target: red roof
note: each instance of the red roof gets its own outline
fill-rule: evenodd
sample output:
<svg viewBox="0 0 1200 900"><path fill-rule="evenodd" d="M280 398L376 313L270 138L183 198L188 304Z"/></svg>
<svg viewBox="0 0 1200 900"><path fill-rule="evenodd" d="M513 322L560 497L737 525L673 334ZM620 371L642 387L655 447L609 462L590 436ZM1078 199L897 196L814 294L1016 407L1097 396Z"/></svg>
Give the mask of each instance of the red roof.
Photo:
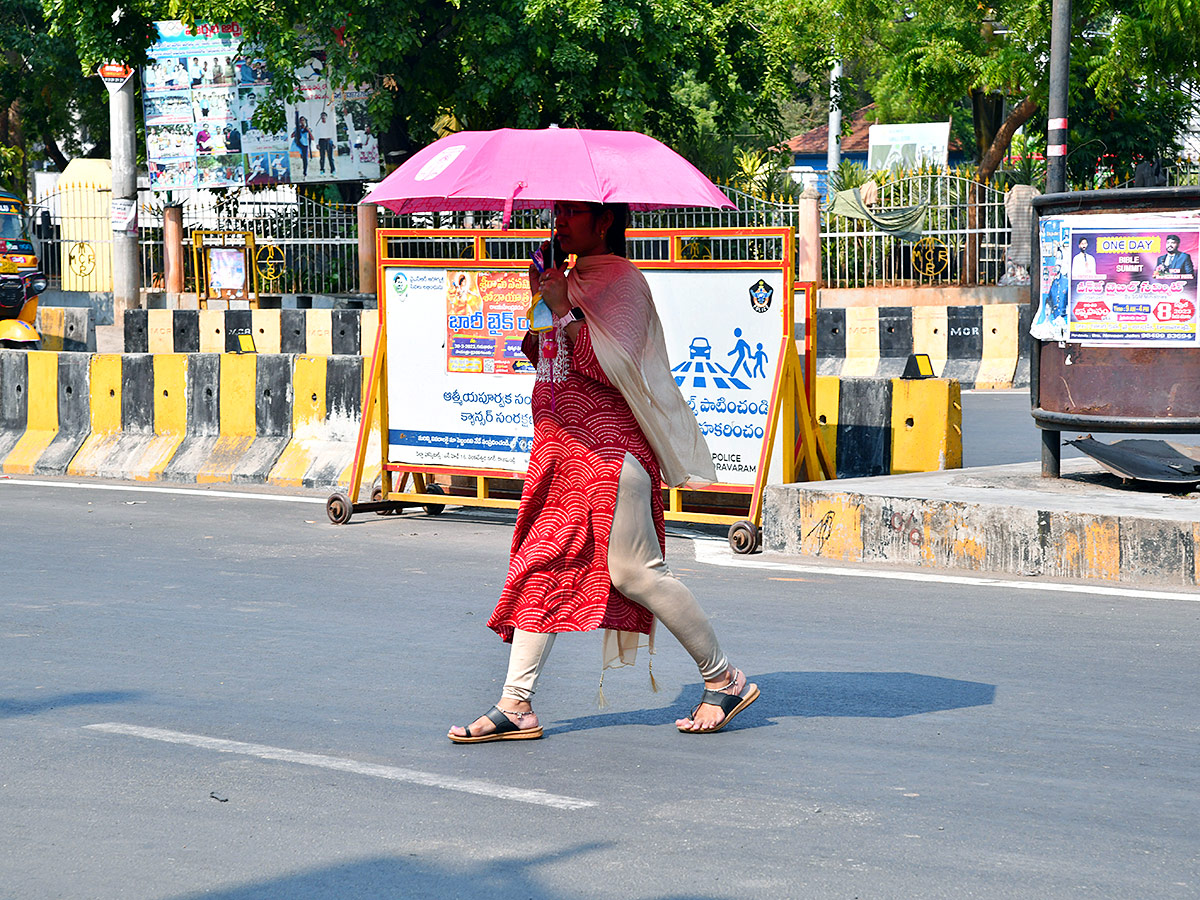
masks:
<svg viewBox="0 0 1200 900"><path fill-rule="evenodd" d="M867 153L869 139L868 130L870 125L875 123L867 119L867 114L874 111L876 104L872 103L855 111L850 118L850 132L841 139L841 152ZM805 155L824 155L828 149L828 124L826 123L784 142L782 146L794 154Z"/></svg>

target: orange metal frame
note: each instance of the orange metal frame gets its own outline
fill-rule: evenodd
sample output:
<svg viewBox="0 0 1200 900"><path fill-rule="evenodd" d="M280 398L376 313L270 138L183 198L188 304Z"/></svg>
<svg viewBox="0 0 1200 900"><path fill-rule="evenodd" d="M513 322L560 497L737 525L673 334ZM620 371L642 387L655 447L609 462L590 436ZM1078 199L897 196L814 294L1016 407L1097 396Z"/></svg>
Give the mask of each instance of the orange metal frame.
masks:
<svg viewBox="0 0 1200 900"><path fill-rule="evenodd" d="M650 270L758 270L778 267L784 272L783 326L766 430L761 448L754 485L716 484L695 490L670 488L665 517L671 520L727 525L745 520L761 527L762 503L778 429L782 427L782 446L794 449L782 461L783 482L834 478L833 467L819 439L815 419L815 284L792 282L793 260L792 230L784 228L713 228L709 229L630 229L629 237L668 238L670 248L667 260L638 261L639 268ZM405 504L445 504L451 497L429 491L429 476L440 475L475 478L475 495L453 494L453 503L473 507L517 508L519 500L489 496L489 479L520 480L524 473L499 469L429 466L416 467L389 461L386 314L384 271L388 267L431 268L482 266L495 270L527 268L527 260L490 260L485 251L486 240L545 240L548 231L381 229L376 232L377 286L380 319L372 358L349 495L352 500L358 497L374 414L377 410L380 430L382 499ZM783 259L771 260L699 260L683 258L684 243L694 238L739 238L782 239ZM439 258L400 258L387 255L388 240L399 238L471 238L471 255ZM685 509L685 494L749 494L748 515L728 515ZM805 362L802 367L794 340L795 296L801 296L805 321ZM393 475L401 476L398 484L393 484ZM411 477L412 490L405 490Z"/></svg>

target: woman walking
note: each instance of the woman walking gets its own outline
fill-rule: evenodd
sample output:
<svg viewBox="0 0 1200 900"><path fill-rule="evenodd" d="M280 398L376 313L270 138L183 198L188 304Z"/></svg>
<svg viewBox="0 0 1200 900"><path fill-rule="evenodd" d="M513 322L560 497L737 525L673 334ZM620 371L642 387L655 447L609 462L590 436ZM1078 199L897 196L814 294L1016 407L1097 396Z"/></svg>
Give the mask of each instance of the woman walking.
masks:
<svg viewBox="0 0 1200 900"><path fill-rule="evenodd" d="M508 671L499 703L468 726L453 726L447 736L457 744L538 738L544 733L530 701L557 633L604 628L603 668L630 664L643 641L653 653L653 623L659 619L694 658L706 688L691 715L675 722L681 733L718 732L758 697L758 688L726 660L709 620L689 590L671 574L664 561L665 531L660 485L708 484L716 479L710 453L669 369L661 326L644 276L624 255L627 206L560 202L555 208L561 250L578 258L568 277L562 267L530 268L531 291L539 292L554 316L554 329L526 335L522 349L538 369L533 393L534 441L515 529L508 577L488 626L512 644Z"/></svg>

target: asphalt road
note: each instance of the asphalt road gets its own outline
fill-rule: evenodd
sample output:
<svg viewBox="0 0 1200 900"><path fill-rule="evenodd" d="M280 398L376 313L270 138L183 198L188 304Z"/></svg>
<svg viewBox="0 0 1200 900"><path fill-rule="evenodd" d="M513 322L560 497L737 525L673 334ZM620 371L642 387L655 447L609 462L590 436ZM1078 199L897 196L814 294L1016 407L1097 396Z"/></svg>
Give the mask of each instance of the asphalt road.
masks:
<svg viewBox="0 0 1200 900"><path fill-rule="evenodd" d="M1200 897L1200 735L1196 719L1200 603L1131 590L1060 589L1049 583L947 578L937 573L810 566L761 556L734 560L722 543L670 538L672 567L695 587L732 659L760 685L764 696L724 734L680 736L671 724L700 694L695 668L666 633L653 667L663 692L650 693L644 663L605 678L609 709L594 708L600 643L596 634L561 637L536 702L548 735L542 741L460 747L445 740L446 726L480 714L497 696L506 649L484 626L503 576L512 522L505 514L358 516L347 526L330 526L319 503L175 493L0 483L5 525L0 643L0 898L511 898L1135 898Z"/></svg>
<svg viewBox="0 0 1200 900"><path fill-rule="evenodd" d="M973 467L1022 462L1035 462L1041 460L1041 436L1030 414L1029 390L988 391L969 390L962 393L963 419L963 467ZM1064 460L1084 455L1065 442L1089 434L1098 440L1110 444L1128 438L1169 440L1189 446L1200 446L1200 434L1153 434L1105 433L1069 430L1061 433L1061 455Z"/></svg>

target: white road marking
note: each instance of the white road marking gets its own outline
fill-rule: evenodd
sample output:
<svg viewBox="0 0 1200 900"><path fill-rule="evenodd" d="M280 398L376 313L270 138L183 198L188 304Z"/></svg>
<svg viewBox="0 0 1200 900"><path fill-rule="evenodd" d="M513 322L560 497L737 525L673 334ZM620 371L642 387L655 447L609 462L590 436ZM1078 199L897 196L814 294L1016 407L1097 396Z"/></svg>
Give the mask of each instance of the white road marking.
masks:
<svg viewBox="0 0 1200 900"><path fill-rule="evenodd" d="M1036 580L1015 580L942 574L934 571L909 572L874 568L801 564L758 559L735 554L727 542L714 539L693 540L696 562L712 565L798 573L804 574L962 585L978 587L996 587L1014 590L1038 591L1118 597L1133 599L1158 599L1200 602L1200 592L1189 593L1168 591L1060 583Z"/></svg>
<svg viewBox="0 0 1200 900"><path fill-rule="evenodd" d="M595 802L550 793L540 790L519 788L473 779L461 778L416 770L375 764L257 744L215 738L161 729L110 722L83 726L88 729L113 734L130 736L170 743L186 745L219 752L238 754L311 766L506 800L528 803L566 810L577 810L597 806Z"/></svg>
<svg viewBox="0 0 1200 900"><path fill-rule="evenodd" d="M57 481L47 481L28 479L15 479L7 477L0 477L0 486L5 484L132 492L156 493L210 497L265 500L288 502L318 504L324 505L327 501L323 498L276 494L215 490L164 487L143 485L120 485Z"/></svg>

